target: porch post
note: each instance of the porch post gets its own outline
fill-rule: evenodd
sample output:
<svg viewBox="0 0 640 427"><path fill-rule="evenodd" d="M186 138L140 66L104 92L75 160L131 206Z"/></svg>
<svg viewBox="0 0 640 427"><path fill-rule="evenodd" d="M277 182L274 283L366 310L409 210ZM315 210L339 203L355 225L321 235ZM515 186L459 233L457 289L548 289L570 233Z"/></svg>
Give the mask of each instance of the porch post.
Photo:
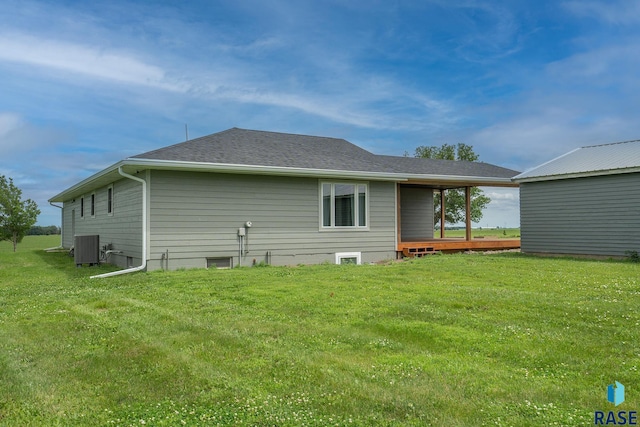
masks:
<svg viewBox="0 0 640 427"><path fill-rule="evenodd" d="M471 240L471 187L467 186L465 189L465 194L466 226L466 240L469 241Z"/></svg>
<svg viewBox="0 0 640 427"><path fill-rule="evenodd" d="M440 233L440 238L444 239L445 237L445 190L441 188L440 192L441 198L441 207L440 222L441 226Z"/></svg>

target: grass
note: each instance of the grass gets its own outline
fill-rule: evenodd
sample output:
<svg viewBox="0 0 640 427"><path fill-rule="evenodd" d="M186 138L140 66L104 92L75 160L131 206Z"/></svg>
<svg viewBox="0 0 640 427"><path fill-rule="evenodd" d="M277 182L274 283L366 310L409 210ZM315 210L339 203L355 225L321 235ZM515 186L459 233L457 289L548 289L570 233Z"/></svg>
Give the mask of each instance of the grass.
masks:
<svg viewBox="0 0 640 427"><path fill-rule="evenodd" d="M616 380L627 386L626 402L615 410L639 409L640 325L640 265L634 263L535 258L519 254L434 256L406 262L372 266L308 266L142 273L99 280L87 278L110 267L76 268L64 253L45 253L34 248L55 246L58 242L26 238L15 255L0 246L0 425L67 426L119 425L359 426L432 425L463 426L593 425L593 411L614 409L606 400L606 386Z"/></svg>
<svg viewBox="0 0 640 427"><path fill-rule="evenodd" d="M506 239L520 238L520 228L472 228L472 238L484 238L495 239L508 238ZM451 230L445 229L445 238L464 238L466 235L466 229ZM440 229L434 231L434 238L440 238Z"/></svg>

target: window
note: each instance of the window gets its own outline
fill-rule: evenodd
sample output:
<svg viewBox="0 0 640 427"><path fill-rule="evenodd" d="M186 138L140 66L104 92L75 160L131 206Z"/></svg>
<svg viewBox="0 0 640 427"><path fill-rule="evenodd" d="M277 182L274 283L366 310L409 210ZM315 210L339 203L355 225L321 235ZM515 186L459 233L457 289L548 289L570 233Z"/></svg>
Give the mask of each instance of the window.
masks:
<svg viewBox="0 0 640 427"><path fill-rule="evenodd" d="M233 267L233 262L232 258L206 258L206 268L228 269Z"/></svg>
<svg viewBox="0 0 640 427"><path fill-rule="evenodd" d="M91 217L95 217L95 193L93 193L92 195L91 193L90 211Z"/></svg>
<svg viewBox="0 0 640 427"><path fill-rule="evenodd" d="M367 227L367 185L356 183L321 183L322 214L321 223L323 228L352 227L363 228Z"/></svg>
<svg viewBox="0 0 640 427"><path fill-rule="evenodd" d="M107 190L107 211L108 215L112 215L113 213L113 186L109 186Z"/></svg>
<svg viewBox="0 0 640 427"><path fill-rule="evenodd" d="M335 264L352 264L361 265L361 252L349 252L347 253L335 253Z"/></svg>
<svg viewBox="0 0 640 427"><path fill-rule="evenodd" d="M83 218L84 218L84 197L81 197L80 202L80 217Z"/></svg>

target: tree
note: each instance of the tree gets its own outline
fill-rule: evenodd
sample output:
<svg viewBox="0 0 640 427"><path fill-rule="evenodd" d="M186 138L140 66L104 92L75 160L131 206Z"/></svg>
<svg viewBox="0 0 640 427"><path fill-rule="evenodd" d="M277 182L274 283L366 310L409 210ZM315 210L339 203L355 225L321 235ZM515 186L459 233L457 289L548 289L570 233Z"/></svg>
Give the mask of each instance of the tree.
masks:
<svg viewBox="0 0 640 427"><path fill-rule="evenodd" d="M479 157L473 150L472 146L462 143L456 145L444 144L440 147L434 146L420 146L415 149L415 157L460 161L477 161ZM451 189L445 191L445 222L451 224L459 223L465 221L466 204L465 203L465 193L463 189ZM476 187L471 187L471 222L480 222L483 215L483 209L490 203L491 199L484 195L483 191ZM441 215L440 212L441 207L440 198L440 194L436 194L434 200L436 207L436 211L434 217L434 224L439 223ZM440 227L444 227L443 223Z"/></svg>
<svg viewBox="0 0 640 427"><path fill-rule="evenodd" d="M4 175L0 175L0 240L11 240L14 252L16 251L17 244L20 243L29 230L35 223L40 212L35 202L30 199L22 201L22 192L13 182L11 178L7 179Z"/></svg>

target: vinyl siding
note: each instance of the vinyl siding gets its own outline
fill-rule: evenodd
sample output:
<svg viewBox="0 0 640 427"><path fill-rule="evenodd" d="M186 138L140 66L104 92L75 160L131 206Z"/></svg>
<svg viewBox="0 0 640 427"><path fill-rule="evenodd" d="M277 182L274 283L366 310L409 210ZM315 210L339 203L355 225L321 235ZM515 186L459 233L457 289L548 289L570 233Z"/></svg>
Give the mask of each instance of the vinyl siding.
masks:
<svg viewBox="0 0 640 427"><path fill-rule="evenodd" d="M626 251L633 250L640 251L640 173L625 174L525 183L520 184L521 248L523 252L592 255L624 256Z"/></svg>
<svg viewBox="0 0 640 427"><path fill-rule="evenodd" d="M388 182L368 182L369 212L369 230L320 230L320 183L319 179L264 176L160 171L152 171L150 191L150 256L149 269L189 267L205 267L207 258L231 257L237 267L239 250L238 228L243 227L246 221L252 221L254 227L247 229L247 253L243 254L242 265L249 265L254 262L269 261L275 265L334 262L335 252L362 252L363 263L395 257L395 184Z"/></svg>
<svg viewBox="0 0 640 427"><path fill-rule="evenodd" d="M400 195L401 237L401 241L412 241L433 239L434 235L434 222L433 189L415 186L400 186Z"/></svg>
<svg viewBox="0 0 640 427"><path fill-rule="evenodd" d="M108 187L99 188L95 192L95 216L90 216L90 203L91 193L85 194L85 215L81 219L80 212L81 196L63 203L63 246L69 248L73 245L74 235L72 214L75 210L75 235L92 235L96 234L100 236L100 247L111 243L114 250L119 250L123 252L121 255L115 254L110 255L109 261L117 265L126 267L127 257L133 257L133 265L140 265L142 250L142 208L141 201L142 193L141 184L128 179L118 180L113 185L113 213L109 216L107 209Z"/></svg>

